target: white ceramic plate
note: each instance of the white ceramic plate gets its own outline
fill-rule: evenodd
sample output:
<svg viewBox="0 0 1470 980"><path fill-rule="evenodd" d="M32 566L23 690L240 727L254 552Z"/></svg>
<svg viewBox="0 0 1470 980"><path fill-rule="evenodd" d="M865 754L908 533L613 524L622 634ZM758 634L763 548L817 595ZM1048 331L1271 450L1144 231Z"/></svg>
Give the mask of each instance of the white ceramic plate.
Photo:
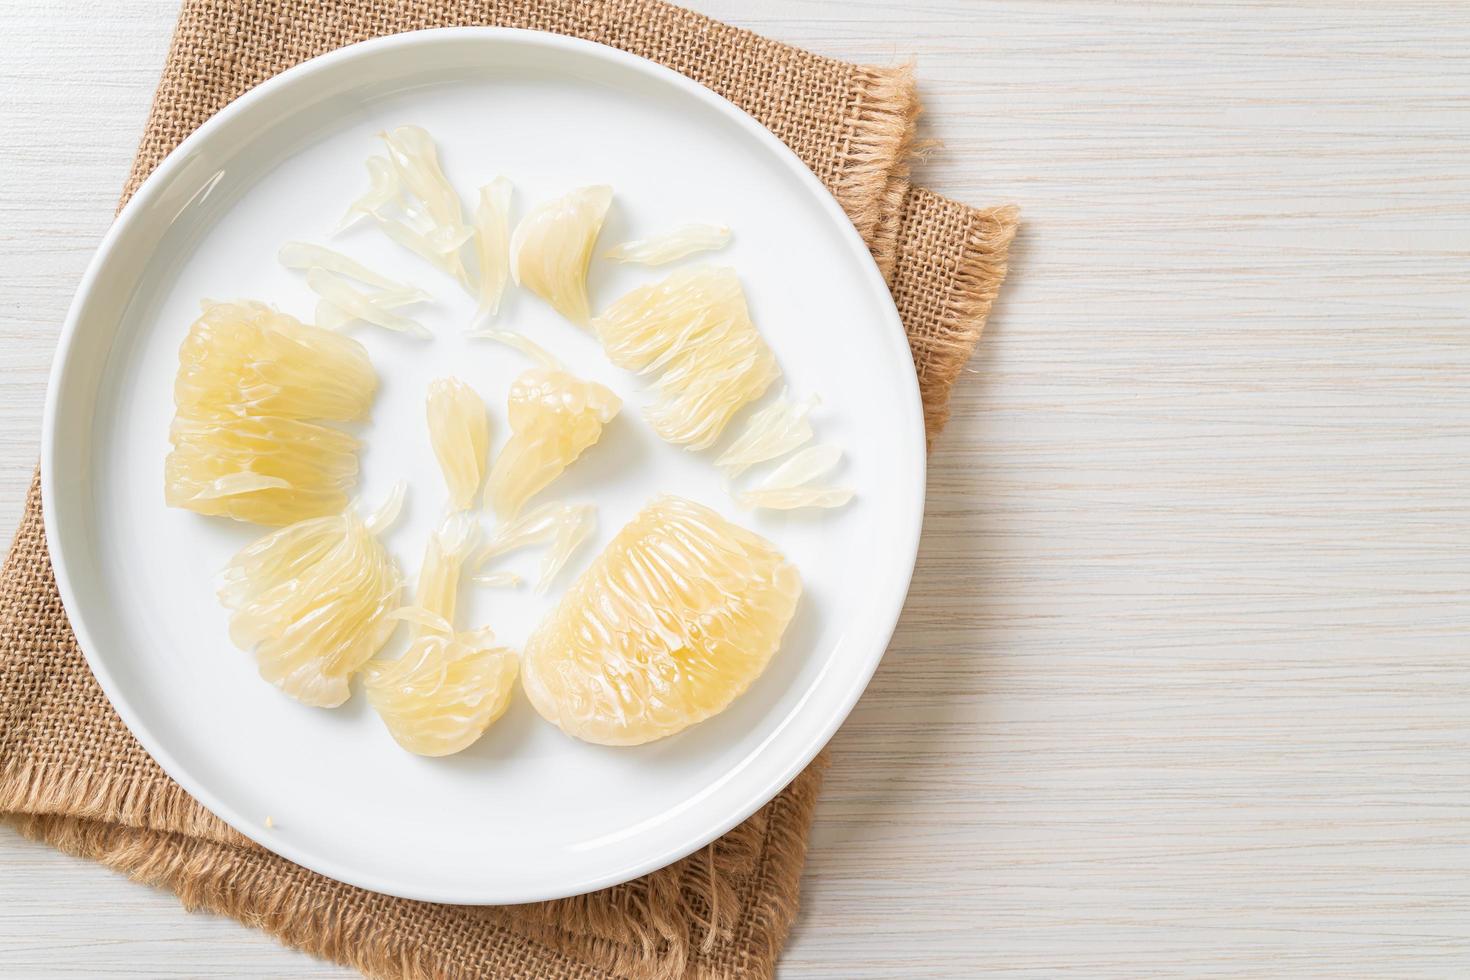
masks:
<svg viewBox="0 0 1470 980"><path fill-rule="evenodd" d="M718 836L771 798L807 764L845 717L875 669L898 617L915 557L925 489L922 414L907 344L889 294L862 242L826 190L781 143L737 108L678 74L610 48L540 33L462 28L398 36L337 51L263 84L206 123L160 166L116 221L87 272L64 327L49 390L43 451L45 524L62 598L93 671L130 729L167 772L214 813L273 851L332 878L402 897L460 903L514 903L576 894L630 879L673 861ZM227 559L262 529L163 507L162 486L177 350L203 298L262 298L309 321L314 301L300 277L277 266L275 251L287 239L319 240L433 292L439 300L419 317L438 336L428 343L358 328L383 379L372 422L364 426L362 498L375 505L399 478L410 481L409 510L386 540L409 576L416 572L426 534L438 523L445 492L424 431L423 394L430 379L452 373L477 387L491 407L493 452L503 439L506 387L527 362L502 346L461 337L475 303L447 278L363 226L329 239L347 203L366 185L363 163L384 126L421 124L437 138L446 171L467 202L497 173L515 181L517 210L575 186L605 181L617 195L600 247L693 220L730 223L735 244L712 259L735 266L746 285L753 316L777 354L793 394L819 394L818 437L849 450L839 480L857 487L857 501L841 512L779 514L738 511L708 460L661 444L638 416L647 398L634 378L607 364L594 340L523 291L510 294L500 318L625 397L626 411L546 496L598 504L601 529L560 583L562 587L655 492L673 491L706 503L774 540L801 569L807 588L779 655L753 688L720 716L674 737L635 749L577 743L540 719L521 696L481 741L454 758L424 759L400 751L359 694L337 711L301 707L258 678L251 656L232 647L212 586ZM467 587L461 626L492 624L502 640L518 646L561 589L548 596ZM594 309L667 271L595 262L591 280ZM507 565L534 577L534 552Z"/></svg>

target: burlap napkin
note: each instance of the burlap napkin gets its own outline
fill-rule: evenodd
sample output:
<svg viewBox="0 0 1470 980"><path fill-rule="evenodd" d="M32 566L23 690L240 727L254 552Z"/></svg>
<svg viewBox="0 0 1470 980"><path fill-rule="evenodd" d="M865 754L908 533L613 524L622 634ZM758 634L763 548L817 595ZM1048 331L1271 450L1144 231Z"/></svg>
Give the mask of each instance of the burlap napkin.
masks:
<svg viewBox="0 0 1470 980"><path fill-rule="evenodd" d="M74 640L57 594L45 546L37 482L0 578L0 809L21 832L176 892L187 906L230 915L291 944L379 977L769 978L796 911L798 884L822 762L814 764L766 807L716 843L644 879L575 899L511 907L439 906L390 898L330 881L274 856L233 832L169 780L129 734L97 687ZM918 103L908 70L856 66L817 56L652 0L621 2L438 0L186 0L124 200L173 146L211 115L255 84L309 57L374 36L442 25L505 25L570 34L624 49L677 69L741 105L795 150L838 198L884 268L911 342L931 439L946 419L950 387L973 348L1002 278L1016 216L1011 208L979 212L909 185L906 165Z"/></svg>

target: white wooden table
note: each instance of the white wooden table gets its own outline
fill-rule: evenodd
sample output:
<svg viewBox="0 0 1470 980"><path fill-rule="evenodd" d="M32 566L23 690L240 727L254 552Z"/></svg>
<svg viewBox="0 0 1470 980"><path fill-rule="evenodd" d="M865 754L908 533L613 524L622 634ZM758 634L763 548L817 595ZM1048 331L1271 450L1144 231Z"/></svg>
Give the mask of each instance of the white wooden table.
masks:
<svg viewBox="0 0 1470 980"><path fill-rule="evenodd" d="M918 59L928 129L945 147L918 169L923 182L969 203L1019 202L1026 218L1007 289L933 459L928 525L913 593L892 652L837 742L784 977L965 977L993 974L1431 976L1470 975L1470 55L1470 7L1458 2L1112 3L931 0L703 0L692 7L844 59ZM0 525L14 524L37 450L45 374L65 305L109 219L163 59L175 0L66 5L0 0ZM231 922L182 913L173 899L0 831L0 973L7 977L346 977Z"/></svg>

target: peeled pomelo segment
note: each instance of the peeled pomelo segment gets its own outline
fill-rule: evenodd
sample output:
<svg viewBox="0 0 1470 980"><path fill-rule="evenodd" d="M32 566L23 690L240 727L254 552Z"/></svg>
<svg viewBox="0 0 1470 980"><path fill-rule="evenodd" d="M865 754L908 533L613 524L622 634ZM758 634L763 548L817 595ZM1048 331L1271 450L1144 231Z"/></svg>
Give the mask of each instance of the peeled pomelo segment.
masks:
<svg viewBox="0 0 1470 980"><path fill-rule="evenodd" d="M548 368L534 368L523 372L513 381L507 400L507 418L512 428L517 430L535 421L548 418L569 423L587 418L596 422L598 429L616 416L621 408L621 399L604 385L577 377L564 370Z"/></svg>
<svg viewBox="0 0 1470 980"><path fill-rule="evenodd" d="M656 266L666 264L699 252L721 249L731 240L729 227L706 224L689 224L649 238L626 242L606 252L604 257L612 261Z"/></svg>
<svg viewBox="0 0 1470 980"><path fill-rule="evenodd" d="M596 510L594 506L559 503L546 503L495 528L484 546L475 556L474 563L477 567L490 559L522 548L549 544L550 548L543 559L536 587L537 594L544 594L573 554L596 529Z"/></svg>
<svg viewBox="0 0 1470 980"><path fill-rule="evenodd" d="M364 217L372 215L392 204L400 198L401 189L396 172L388 158L371 155L366 162L370 183L369 189L352 202L338 226L339 232Z"/></svg>
<svg viewBox="0 0 1470 980"><path fill-rule="evenodd" d="M536 361L540 366L550 369L560 369L562 366L559 360L542 347L521 333L489 329L483 329L466 332L467 337L493 340L517 350Z"/></svg>
<svg viewBox="0 0 1470 980"><path fill-rule="evenodd" d="M348 699L350 676L382 647L396 625L390 614L398 606L402 584L398 569L369 525L350 509L340 515L310 519L277 530L239 552L225 570L218 596L230 612L230 639L242 649L254 651L261 675L304 704L333 708Z"/></svg>
<svg viewBox="0 0 1470 980"><path fill-rule="evenodd" d="M566 420L547 415L522 424L507 441L496 458L486 483L486 500L497 515L505 520L519 514L526 501L550 484L587 448L597 442L603 424L589 413L573 419Z"/></svg>
<svg viewBox="0 0 1470 980"><path fill-rule="evenodd" d="M165 502L169 506L266 525L284 525L308 518L335 514L344 508L358 472L358 440L349 434L324 425L292 419L237 416L194 418L180 416L170 425L172 448L165 462Z"/></svg>
<svg viewBox="0 0 1470 980"><path fill-rule="evenodd" d="M441 617L446 621L453 622L462 568L473 552L477 543L479 528L473 516L460 513L447 517L440 528L430 535L420 568L414 598L415 607Z"/></svg>
<svg viewBox="0 0 1470 980"><path fill-rule="evenodd" d="M437 228L455 228L464 226L461 203L457 193L442 171L433 139L423 128L415 126L402 126L379 134L387 147L389 160L397 175L400 186L417 199Z"/></svg>
<svg viewBox="0 0 1470 980"><path fill-rule="evenodd" d="M485 404L474 390L457 378L443 378L430 383L426 403L426 412L431 444L448 488L452 509L467 510L473 507L484 475L488 448L488 423Z"/></svg>
<svg viewBox="0 0 1470 980"><path fill-rule="evenodd" d="M832 508L843 506L855 495L851 488L815 486L814 482L828 473L839 464L843 452L837 447L820 443L797 452L766 477L758 487L741 493L736 497L741 506L774 509L793 509L805 507Z"/></svg>
<svg viewBox="0 0 1470 980"><path fill-rule="evenodd" d="M818 444L804 449L791 456L767 476L761 483L761 489L788 489L808 484L832 471L841 462L842 454L841 448L828 444Z"/></svg>
<svg viewBox="0 0 1470 980"><path fill-rule="evenodd" d="M537 206L517 224L509 245L511 275L516 283L529 289L546 301L563 316L577 324L585 324L590 315L586 276L595 243L612 200L612 190L607 185L578 188L562 197Z"/></svg>
<svg viewBox="0 0 1470 980"><path fill-rule="evenodd" d="M423 229L395 216L374 213L373 217L378 227L391 240L452 275L463 285L468 286L468 277L458 253L460 248L473 236L473 229L467 227L452 229Z"/></svg>
<svg viewBox="0 0 1470 980"><path fill-rule="evenodd" d="M805 486L785 489L770 489L760 488L744 491L737 495L737 499L742 507L781 510L809 508L834 509L845 505L856 495L852 488L838 487Z"/></svg>
<svg viewBox="0 0 1470 980"><path fill-rule="evenodd" d="M478 289L479 302L475 315L476 320L496 316L509 273L509 215L512 190L512 184L505 177L498 177L480 189L479 202L475 214L476 249L479 276Z"/></svg>
<svg viewBox="0 0 1470 980"><path fill-rule="evenodd" d="M666 441L696 451L708 448L716 442L732 416L744 405L759 398L779 376L779 370L768 350L745 353L727 352L728 358L721 363L712 358L704 364L692 354L661 377L654 387L660 396L659 401L645 409L644 415L652 428Z"/></svg>
<svg viewBox="0 0 1470 980"><path fill-rule="evenodd" d="M316 325L324 329L337 331L359 320L323 298L319 299L315 308L314 319ZM366 297L380 309L392 311L424 301L419 291L383 291Z"/></svg>
<svg viewBox="0 0 1470 980"><path fill-rule="evenodd" d="M814 436L808 416L820 401L814 396L793 403L784 393L779 399L751 415L738 437L715 461L715 465L727 479L734 479L751 466L776 458L801 447Z"/></svg>
<svg viewBox="0 0 1470 980"><path fill-rule="evenodd" d="M697 451L713 444L736 411L761 396L780 373L776 360L749 317L743 292L734 272L726 268L704 266L677 271L658 283L632 290L591 323L609 358L621 368L658 376L653 384L660 398L644 414L662 439Z"/></svg>
<svg viewBox="0 0 1470 980"><path fill-rule="evenodd" d="M308 286L320 297L353 319L357 319L420 339L428 339L433 336L425 327L413 320L396 313L389 306L376 303L372 295L360 292L343 279L320 267L313 267L307 271Z"/></svg>
<svg viewBox="0 0 1470 980"><path fill-rule="evenodd" d="M551 547L543 558L535 588L536 594L546 594L571 557L590 537L596 528L596 511L588 506L581 519L559 526Z"/></svg>
<svg viewBox="0 0 1470 980"><path fill-rule="evenodd" d="M363 674L367 697L397 743L407 751L426 756L446 756L460 751L472 744L506 711L514 689L520 661L509 648L495 646L488 631L465 633L424 630L399 660L369 665Z"/></svg>
<svg viewBox="0 0 1470 980"><path fill-rule="evenodd" d="M193 417L271 416L290 419L358 420L367 417L378 382L365 348L358 341L299 321L257 301L230 303L206 303L180 348L174 395L178 414Z"/></svg>
<svg viewBox="0 0 1470 980"><path fill-rule="evenodd" d="M513 382L508 399L508 422L512 434L497 456L486 482L486 500L502 520L515 517L529 498L547 486L587 449L597 442L605 425L620 411L621 401L609 388L556 369L538 368L524 372Z"/></svg>
<svg viewBox="0 0 1470 980"><path fill-rule="evenodd" d="M370 217L391 240L415 253L469 287L469 277L460 255L460 248L474 235L474 229L465 223L458 195L443 173L432 138L421 127L403 126L379 134L387 149L386 157L371 156L367 162L371 183L369 190L352 204L342 222L343 227L364 216Z"/></svg>
<svg viewBox="0 0 1470 980"><path fill-rule="evenodd" d="M674 496L656 499L625 526L574 583L528 641L523 657L523 686L536 711L570 735L604 745L635 745L670 735L721 712L761 674L776 651L800 598L799 572L765 539L728 521L707 507Z"/></svg>
<svg viewBox="0 0 1470 980"><path fill-rule="evenodd" d="M404 304L431 299L427 293L395 281L372 270L346 255L324 246L294 241L285 243L278 252L278 261L287 268L304 271L319 268L336 275L346 277L383 291L388 294L398 294L406 297Z"/></svg>

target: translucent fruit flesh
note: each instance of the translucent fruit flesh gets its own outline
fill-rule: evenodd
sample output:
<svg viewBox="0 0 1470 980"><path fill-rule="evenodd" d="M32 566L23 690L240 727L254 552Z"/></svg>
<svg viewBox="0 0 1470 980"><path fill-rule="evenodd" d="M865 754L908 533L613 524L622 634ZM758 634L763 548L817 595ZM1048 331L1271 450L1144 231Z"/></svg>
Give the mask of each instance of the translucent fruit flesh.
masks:
<svg viewBox="0 0 1470 980"><path fill-rule="evenodd" d="M239 552L226 569L218 596L230 611L230 635L236 646L254 651L261 675L301 703L332 708L348 699L350 676L383 646L396 624L390 616L399 603L401 580L397 567L375 535L392 517L382 513L364 521L351 509L339 515L306 520L277 530Z"/></svg>
<svg viewBox="0 0 1470 980"><path fill-rule="evenodd" d="M477 319L496 315L509 273L509 215L512 186L506 178L498 177L480 189L479 203L475 213L476 249L479 273Z"/></svg>
<svg viewBox="0 0 1470 980"><path fill-rule="evenodd" d="M486 500L501 519L514 518L528 499L548 485L584 451L598 441L604 426L620 411L621 402L617 395L603 385L581 379L556 368L536 368L524 372L513 382L508 399L508 422L512 434L495 460L486 483Z"/></svg>
<svg viewBox="0 0 1470 980"><path fill-rule="evenodd" d="M165 499L166 505L268 526L280 526L308 518L336 514L346 506L358 472L358 440L349 434L324 425L292 419L245 417L205 419L176 418L169 431L173 447L165 462Z"/></svg>
<svg viewBox="0 0 1470 980"><path fill-rule="evenodd" d="M737 410L759 397L780 374L774 356L749 318L744 295L736 275L729 269L704 266L675 272L659 283L632 290L591 323L611 361L628 370L658 375L654 385L660 399L644 412L650 424L664 440L696 450L712 446Z"/></svg>
<svg viewBox="0 0 1470 980"><path fill-rule="evenodd" d="M439 530L430 535L419 571L414 598L415 607L429 612L450 622L454 620L461 574L465 562L469 560L477 542L479 527L472 515L456 514L445 519Z"/></svg>
<svg viewBox="0 0 1470 980"><path fill-rule="evenodd" d="M665 264L698 252L723 248L731 238L729 227L702 224L682 226L665 233L648 238L626 242L606 252L605 257L612 261L656 266Z"/></svg>
<svg viewBox="0 0 1470 980"><path fill-rule="evenodd" d="M460 199L440 167L436 146L426 130L415 126L403 126L378 134L385 144L386 156L371 156L366 163L371 183L369 189L352 203L342 222L342 228L366 215L391 239L451 275L468 288L469 280L459 249L474 235L474 229L464 223Z"/></svg>
<svg viewBox="0 0 1470 980"><path fill-rule="evenodd" d="M800 575L766 539L730 523L707 507L674 496L655 500L628 524L579 578L528 641L523 658L523 686L537 711L570 735L598 744L633 745L668 736L722 711L762 673L776 649L801 595Z"/></svg>
<svg viewBox="0 0 1470 980"><path fill-rule="evenodd" d="M414 637L408 650L396 661L369 664L364 673L366 695L397 742L408 751L427 756L441 756L458 752L472 743L507 709L520 666L514 651L495 646L488 630L456 634L452 627L462 567L474 546L478 526L468 514L450 516L428 542L416 589L415 606L399 612L412 625Z"/></svg>
<svg viewBox="0 0 1470 980"><path fill-rule="evenodd" d="M341 511L358 474L358 442L352 435L307 419L352 420L366 417L378 383L363 345L341 335L304 324L261 303L207 303L180 348L180 362L175 384L176 415L170 430L171 449L165 464L165 502L170 506L267 525L281 525Z"/></svg>
<svg viewBox="0 0 1470 980"><path fill-rule="evenodd" d="M474 742L508 707L520 665L514 651L494 645L488 632L452 633L444 621L435 629L425 628L402 657L392 662L371 664L364 673L364 686L368 698L398 744L407 751L426 756L444 756L459 752Z"/></svg>
<svg viewBox="0 0 1470 980"><path fill-rule="evenodd" d="M535 208L518 223L510 240L510 270L516 283L526 287L546 301L563 316L575 323L585 324L590 315L586 276L595 243L612 200L612 188L600 185L580 188Z"/></svg>
<svg viewBox="0 0 1470 980"><path fill-rule="evenodd" d="M535 589L538 594L544 594L578 548L589 538L596 528L596 508L592 505L577 505L562 503L545 503L495 528L485 546L476 556L474 563L477 567L494 557L523 548L538 545L551 545L543 559ZM493 585L507 580L486 576L477 576L476 582ZM519 584L517 578L509 584Z"/></svg>
<svg viewBox="0 0 1470 980"><path fill-rule="evenodd" d="M484 403L475 391L458 379L444 378L430 383L426 403L426 412L431 444L442 471L449 492L451 507L455 510L467 510L473 507L484 473L488 448L488 422Z"/></svg>
<svg viewBox="0 0 1470 980"><path fill-rule="evenodd" d="M361 283L392 293L412 293L415 299L422 301L429 299L428 295L389 278L335 250L315 244L292 241L284 244L278 251L278 261L287 268L303 271L319 268L336 275L353 279Z"/></svg>
<svg viewBox="0 0 1470 980"><path fill-rule="evenodd" d="M736 498L742 506L772 509L835 508L843 506L853 498L855 492L849 488L816 485L816 481L840 464L842 453L838 447L826 444L817 444L794 453L764 479L757 488L739 493Z"/></svg>
<svg viewBox="0 0 1470 980"><path fill-rule="evenodd" d="M751 416L737 439L715 460L715 465L727 478L732 480L753 465L773 459L799 448L814 436L808 416L818 403L814 395L798 402L792 402L784 394L781 398Z"/></svg>
<svg viewBox="0 0 1470 980"><path fill-rule="evenodd" d="M320 267L313 267L307 270L307 285L332 308L340 311L350 319L366 322L420 339L429 339L433 335L418 322L394 312L398 307L408 304L397 302L402 296L391 293L366 293L353 287L346 279Z"/></svg>
<svg viewBox="0 0 1470 980"><path fill-rule="evenodd" d="M365 347L351 338L301 322L260 302L208 303L181 346L174 395L180 416L249 415L344 421L366 418L378 383Z"/></svg>

